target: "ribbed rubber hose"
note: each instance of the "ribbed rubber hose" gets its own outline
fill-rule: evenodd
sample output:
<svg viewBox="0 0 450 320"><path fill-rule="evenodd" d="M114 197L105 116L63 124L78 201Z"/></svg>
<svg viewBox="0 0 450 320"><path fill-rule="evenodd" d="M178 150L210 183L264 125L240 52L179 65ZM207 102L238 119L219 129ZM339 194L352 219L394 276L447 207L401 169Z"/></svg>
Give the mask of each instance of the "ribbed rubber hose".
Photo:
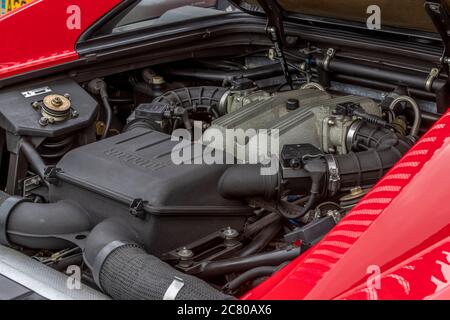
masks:
<svg viewBox="0 0 450 320"><path fill-rule="evenodd" d="M377 183L401 158L412 146L412 141L393 132L388 129L378 127L371 124L363 123L355 135L353 145L357 148L367 149L366 151L354 152L344 155L335 156L340 177L340 191L346 191L356 186L369 187Z"/></svg>
<svg viewBox="0 0 450 320"><path fill-rule="evenodd" d="M209 106L216 112L216 116L225 114L226 111L221 104L225 95L228 91L228 89L222 87L206 86L200 87L190 87L182 88L170 91L167 92L153 100L153 102L166 103L175 107L181 107L185 109L189 109L198 106Z"/></svg>
<svg viewBox="0 0 450 320"><path fill-rule="evenodd" d="M156 257L147 253L137 244L139 240L136 234L132 231L120 220L108 219L96 226L86 240L84 259L87 265L91 268L95 281L103 291L115 299L122 300L217 300L231 299L205 282L195 277L183 273L173 268Z"/></svg>
<svg viewBox="0 0 450 320"><path fill-rule="evenodd" d="M142 249L136 245L128 244L115 249L105 260L101 268L99 278L99 283L104 292L117 300L221 300L230 299L231 297L221 293L202 280L180 272L160 260L154 256L148 254ZM173 293L169 292L173 289Z"/></svg>

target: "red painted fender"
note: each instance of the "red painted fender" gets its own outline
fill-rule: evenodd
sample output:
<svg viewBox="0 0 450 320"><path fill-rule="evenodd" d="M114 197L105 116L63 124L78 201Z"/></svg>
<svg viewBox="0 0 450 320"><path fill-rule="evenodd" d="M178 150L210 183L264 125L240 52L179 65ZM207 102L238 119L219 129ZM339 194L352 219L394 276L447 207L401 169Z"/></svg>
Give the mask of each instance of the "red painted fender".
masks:
<svg viewBox="0 0 450 320"><path fill-rule="evenodd" d="M70 62L78 59L78 55L75 50L75 46L80 36L84 32L99 19L121 2L121 0L103 0L99 1L85 0L35 0L29 4L0 17L0 79L35 70ZM74 14L79 14L80 21L79 26L73 24Z"/></svg>
<svg viewBox="0 0 450 320"><path fill-rule="evenodd" d="M366 283L336 298L338 299L355 300L390 300L394 299L398 300L441 299L449 299L450 287L450 236L445 239L430 247L395 267L376 277L371 277Z"/></svg>

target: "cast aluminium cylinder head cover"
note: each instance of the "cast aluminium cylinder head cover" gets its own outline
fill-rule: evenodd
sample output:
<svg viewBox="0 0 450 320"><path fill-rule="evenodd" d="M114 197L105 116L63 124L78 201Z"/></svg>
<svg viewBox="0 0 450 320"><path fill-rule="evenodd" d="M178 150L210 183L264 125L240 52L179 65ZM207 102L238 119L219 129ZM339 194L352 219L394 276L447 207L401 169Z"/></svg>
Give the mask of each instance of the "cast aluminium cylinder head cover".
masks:
<svg viewBox="0 0 450 320"><path fill-rule="evenodd" d="M215 120L212 125L205 133L205 137L219 133L223 135L224 139L204 139L210 141L203 141L208 147L226 151L230 154L229 133L233 132L235 142L246 150L239 153L231 150L240 162L246 162L250 159L260 159L265 157L269 154L259 154L268 150L274 151L271 145L262 148L259 144L261 138L261 129L267 130L268 142L272 143L270 137L274 129L279 135L279 153L285 144L311 144L319 148L326 153L344 154L348 152L348 148L346 144L349 130L356 119L349 117L343 117L332 114L338 104L349 102L358 104L369 114L381 116L381 112L376 102L368 98L353 96L343 96L335 97L326 92L315 89L302 89L273 94L263 100L256 99L252 102L237 110ZM292 98L298 100L298 108L290 108L289 102Z"/></svg>

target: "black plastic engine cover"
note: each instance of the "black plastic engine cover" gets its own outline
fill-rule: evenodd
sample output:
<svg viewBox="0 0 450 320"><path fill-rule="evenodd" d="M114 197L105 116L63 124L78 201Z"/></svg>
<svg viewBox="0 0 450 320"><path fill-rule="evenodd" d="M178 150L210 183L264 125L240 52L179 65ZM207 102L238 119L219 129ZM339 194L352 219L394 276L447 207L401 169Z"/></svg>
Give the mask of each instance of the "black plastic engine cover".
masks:
<svg viewBox="0 0 450 320"><path fill-rule="evenodd" d="M253 211L242 202L224 199L217 191L218 181L228 166L224 165L191 164L175 165L171 159L171 151L178 143L172 141L170 136L159 132L138 128L126 133L95 143L78 148L68 153L56 166L62 171L58 174L59 182L51 188L51 200L72 199L89 211L96 223L111 217L123 219L137 231L149 252L156 254L160 254L189 243L218 230L230 226L238 230L242 229L246 219ZM143 213L137 217L136 209L131 206L143 202Z"/></svg>

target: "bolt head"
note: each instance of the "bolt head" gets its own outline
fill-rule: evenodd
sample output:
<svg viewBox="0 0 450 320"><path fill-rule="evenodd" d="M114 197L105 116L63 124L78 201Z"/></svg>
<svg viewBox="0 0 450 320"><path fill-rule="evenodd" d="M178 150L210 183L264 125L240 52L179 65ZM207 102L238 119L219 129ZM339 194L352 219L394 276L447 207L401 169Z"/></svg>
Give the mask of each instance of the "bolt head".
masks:
<svg viewBox="0 0 450 320"><path fill-rule="evenodd" d="M293 159L290 161L290 165L293 169L297 169L301 167L301 163L300 159Z"/></svg>
<svg viewBox="0 0 450 320"><path fill-rule="evenodd" d="M39 124L42 126L47 126L49 124L48 119L49 118L43 117L39 120Z"/></svg>
<svg viewBox="0 0 450 320"><path fill-rule="evenodd" d="M237 230L230 228L232 227L227 227L222 233L225 238L229 240L231 240L237 238L239 236L239 232Z"/></svg>
<svg viewBox="0 0 450 320"><path fill-rule="evenodd" d="M59 107L57 106L62 106L63 102L63 100L58 96L54 98L53 98L51 102L53 106Z"/></svg>
<svg viewBox="0 0 450 320"><path fill-rule="evenodd" d="M179 257L183 259L187 259L192 258L194 254L193 254L192 250L190 250L185 247L184 247L177 252L177 253Z"/></svg>

